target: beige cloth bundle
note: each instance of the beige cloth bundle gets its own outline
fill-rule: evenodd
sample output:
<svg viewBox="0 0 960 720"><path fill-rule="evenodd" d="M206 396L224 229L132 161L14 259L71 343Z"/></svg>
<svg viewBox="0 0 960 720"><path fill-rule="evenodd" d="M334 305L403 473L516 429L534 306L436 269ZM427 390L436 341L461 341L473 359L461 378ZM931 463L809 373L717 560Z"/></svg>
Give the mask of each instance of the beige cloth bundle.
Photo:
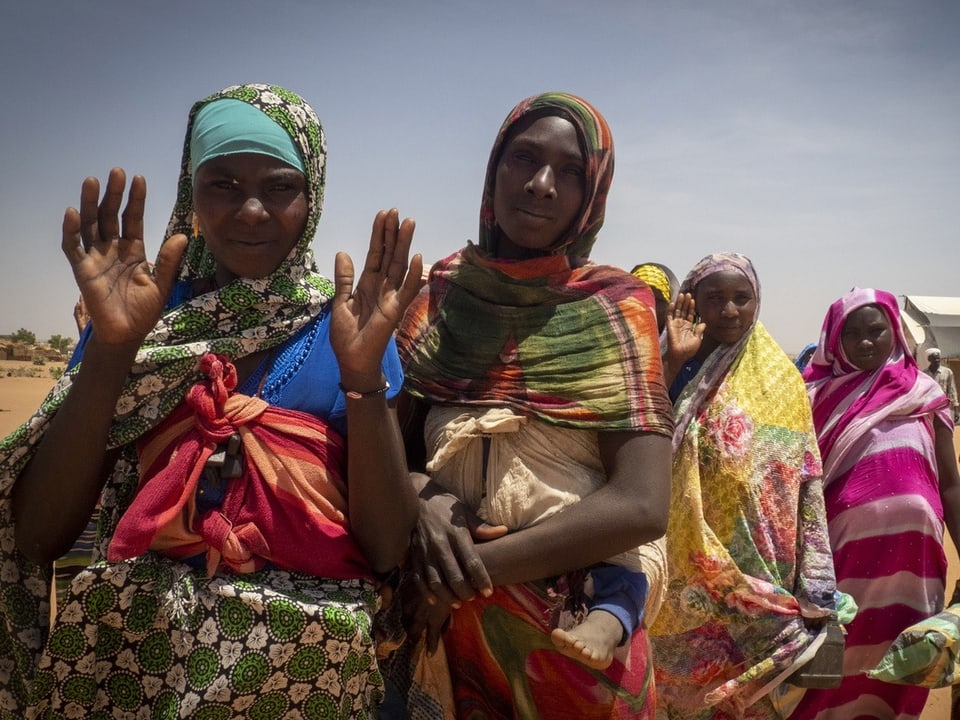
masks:
<svg viewBox="0 0 960 720"><path fill-rule="evenodd" d="M432 406L425 424L425 438L430 461L426 467L434 482L462 500L486 522L516 530L536 524L600 488L607 480L600 456L596 432L559 427L519 415L507 408L481 408L458 406ZM649 586L644 622L648 625L654 620L666 593L666 561L665 538L655 541L608 558L606 562L646 574ZM483 437L489 440L484 478Z"/></svg>

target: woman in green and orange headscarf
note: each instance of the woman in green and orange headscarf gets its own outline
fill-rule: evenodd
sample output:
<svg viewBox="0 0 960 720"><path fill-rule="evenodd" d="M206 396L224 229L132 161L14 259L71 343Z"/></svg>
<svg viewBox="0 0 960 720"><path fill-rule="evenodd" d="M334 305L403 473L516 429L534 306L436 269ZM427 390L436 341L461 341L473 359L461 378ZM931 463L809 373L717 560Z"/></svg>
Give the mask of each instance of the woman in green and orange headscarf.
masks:
<svg viewBox="0 0 960 720"><path fill-rule="evenodd" d="M426 627L426 642L445 652L456 714L465 717L653 717L652 676L645 631L640 624L606 660L558 652L550 634L571 628L586 613L587 575L596 584L609 559L662 536L665 521L672 415L662 378L652 297L648 288L624 271L592 263L588 257L604 218L605 202L613 171L613 143L605 120L588 103L567 93L545 93L520 102L503 123L490 156L481 206L479 246L471 244L433 265L427 286L411 306L397 335L407 390L427 416L410 415L411 445L422 453L421 516L410 575L435 602L410 625L414 635ZM439 692L425 698L422 681L407 694L419 717L441 712Z"/></svg>

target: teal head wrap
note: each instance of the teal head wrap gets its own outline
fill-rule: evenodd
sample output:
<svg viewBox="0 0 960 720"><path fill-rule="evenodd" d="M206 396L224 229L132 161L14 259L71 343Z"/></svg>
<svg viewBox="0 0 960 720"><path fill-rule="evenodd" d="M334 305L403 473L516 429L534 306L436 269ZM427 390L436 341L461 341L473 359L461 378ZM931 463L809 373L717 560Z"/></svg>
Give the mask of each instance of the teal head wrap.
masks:
<svg viewBox="0 0 960 720"><path fill-rule="evenodd" d="M193 174L205 162L213 158L242 153L256 153L276 158L295 168L301 172L305 172L302 158L290 135L276 122L256 107L239 100L224 98L207 103L195 115L190 142Z"/></svg>

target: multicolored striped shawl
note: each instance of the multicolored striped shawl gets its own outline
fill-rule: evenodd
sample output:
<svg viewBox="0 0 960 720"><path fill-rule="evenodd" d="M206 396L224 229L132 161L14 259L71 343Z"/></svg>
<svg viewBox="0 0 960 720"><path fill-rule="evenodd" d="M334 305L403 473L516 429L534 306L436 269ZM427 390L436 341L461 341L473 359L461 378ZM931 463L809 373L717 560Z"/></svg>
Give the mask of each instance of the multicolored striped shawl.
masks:
<svg viewBox="0 0 960 720"><path fill-rule="evenodd" d="M547 93L524 100L511 111L500 130L489 159L481 209L479 248L471 244L432 266L427 286L412 304L398 333L398 347L406 376L405 389L430 403L505 406L566 427L600 430L647 430L667 435L672 432L671 412L663 381L652 292L625 271L586 260L604 220L605 201L613 173L613 141L604 118L582 99L563 93ZM493 208L493 190L499 156L513 124L529 115L560 115L575 125L586 163L584 206L568 232L548 256L518 261L499 260L496 255L499 232Z"/></svg>
<svg viewBox="0 0 960 720"><path fill-rule="evenodd" d="M433 265L429 284L409 309L398 336L398 347L405 370L405 387L414 395L433 403L507 407L565 427L601 430L646 430L669 435L672 429L657 345L656 322L649 290L621 270L590 264L578 268L561 255L516 262L493 261L472 245Z"/></svg>

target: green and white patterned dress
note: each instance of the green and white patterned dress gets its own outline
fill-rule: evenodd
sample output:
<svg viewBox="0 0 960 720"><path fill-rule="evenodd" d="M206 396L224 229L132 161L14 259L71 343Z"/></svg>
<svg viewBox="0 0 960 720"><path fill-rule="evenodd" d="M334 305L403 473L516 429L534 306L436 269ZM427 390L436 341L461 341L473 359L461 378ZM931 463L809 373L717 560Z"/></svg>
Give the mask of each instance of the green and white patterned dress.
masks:
<svg viewBox="0 0 960 720"><path fill-rule="evenodd" d="M204 572L152 552L117 564L102 561L112 532L136 489L139 475L135 442L173 410L198 378L197 360L209 351L236 358L279 345L317 317L332 294L332 284L316 273L310 244L321 212L325 172L325 138L316 114L299 96L273 85L233 86L195 104L189 116L177 201L166 236L182 232L191 237L179 278L187 281L211 276L214 265L201 236L194 236L189 141L194 115L207 101L234 97L260 109L287 130L299 149L306 168L310 213L298 246L273 274L258 280L239 278L220 290L191 299L166 313L143 343L119 400L109 440L121 453L102 493L100 525L93 564L77 575L49 628L51 568L38 566L24 558L15 547L11 505L12 488L68 392L77 367L65 374L34 416L0 444L0 719L42 718L374 718L383 687L375 655L371 627L379 599L370 580L331 580L279 569L207 579Z"/></svg>

